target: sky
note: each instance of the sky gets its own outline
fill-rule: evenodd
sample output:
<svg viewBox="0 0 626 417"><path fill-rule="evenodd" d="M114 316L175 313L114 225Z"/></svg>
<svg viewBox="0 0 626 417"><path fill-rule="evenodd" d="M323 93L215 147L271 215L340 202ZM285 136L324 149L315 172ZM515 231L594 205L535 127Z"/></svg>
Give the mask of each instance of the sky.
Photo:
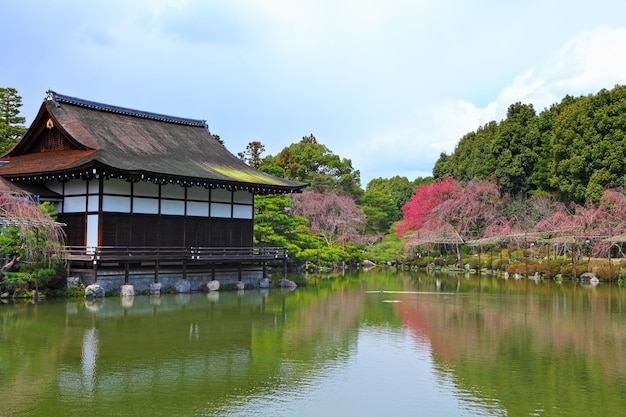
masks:
<svg viewBox="0 0 626 417"><path fill-rule="evenodd" d="M262 156L278 154L282 149L312 134L335 155L351 160L354 170L359 170L363 189L371 179L401 176L410 180L432 175L433 166L443 151L451 155L462 136L489 122L504 120L508 106L517 102L532 104L538 113L566 96L588 95L626 83L626 1L528 0L158 0L1 0L0 5L2 50L0 54L0 87L16 88L22 99L21 115L31 124L48 91L93 101L173 116L206 120L211 133L218 134L232 153L243 152L250 141L260 141L266 149Z"/></svg>

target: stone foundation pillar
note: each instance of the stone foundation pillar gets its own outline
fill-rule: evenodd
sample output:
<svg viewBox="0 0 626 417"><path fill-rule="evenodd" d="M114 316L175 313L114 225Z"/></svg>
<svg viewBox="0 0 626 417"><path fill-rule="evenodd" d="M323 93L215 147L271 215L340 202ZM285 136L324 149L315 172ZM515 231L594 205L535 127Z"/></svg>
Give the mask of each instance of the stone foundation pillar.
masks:
<svg viewBox="0 0 626 417"><path fill-rule="evenodd" d="M150 284L150 294L153 295L160 295L161 293L161 283L157 282L155 282Z"/></svg>
<svg viewBox="0 0 626 417"><path fill-rule="evenodd" d="M126 284L121 286L120 293L121 296L134 296L135 294L134 286L129 284Z"/></svg>

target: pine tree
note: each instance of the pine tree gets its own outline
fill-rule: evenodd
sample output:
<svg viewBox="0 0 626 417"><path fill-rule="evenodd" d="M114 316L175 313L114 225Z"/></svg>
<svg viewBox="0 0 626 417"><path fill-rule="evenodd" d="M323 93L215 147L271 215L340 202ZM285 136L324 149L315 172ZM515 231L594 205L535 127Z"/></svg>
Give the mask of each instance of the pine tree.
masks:
<svg viewBox="0 0 626 417"><path fill-rule="evenodd" d="M18 94L17 90L13 88L0 88L0 155L5 154L21 137L27 131L24 125L25 118L19 116L19 109L22 105L22 98Z"/></svg>

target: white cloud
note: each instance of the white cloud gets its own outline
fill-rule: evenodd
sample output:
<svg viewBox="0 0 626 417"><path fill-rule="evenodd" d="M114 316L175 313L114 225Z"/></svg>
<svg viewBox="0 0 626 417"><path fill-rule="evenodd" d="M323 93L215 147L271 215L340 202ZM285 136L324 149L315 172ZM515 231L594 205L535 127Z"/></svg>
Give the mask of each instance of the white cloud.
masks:
<svg viewBox="0 0 626 417"><path fill-rule="evenodd" d="M555 67L561 70L564 75L554 80L554 88L561 93L574 91L582 93L587 92L592 93L602 88L611 88L616 84L626 84L626 28L619 28L601 27L592 31L586 32L575 38L562 48L555 63Z"/></svg>
<svg viewBox="0 0 626 417"><path fill-rule="evenodd" d="M551 56L546 58L544 64L526 69L505 86L494 100L481 108L467 100L455 99L442 100L420 105L412 114L393 126L386 126L382 132L375 132L363 142L354 158L358 165L365 167L362 171L369 172L383 165L386 171L392 171L394 167L414 166L420 168L414 172L426 172L430 175L432 167L441 152L451 153L462 136L493 120L499 122L505 118L508 107L516 102L532 104L538 113L560 100L566 95L579 95L594 94L602 88L610 89L616 84L626 84L626 28L599 28L579 34ZM370 177L364 175L364 186Z"/></svg>
<svg viewBox="0 0 626 417"><path fill-rule="evenodd" d="M517 102L532 103L538 112L567 95L591 94L626 82L626 29L620 20L626 7L601 0L592 9L575 0L565 8L557 2L532 1L477 5L461 1L365 0L231 0L227 1L171 0L87 2L64 2L53 8L31 7L38 1L8 0L8 9L16 16L0 29L0 35L17 41L8 43L7 62L0 69L0 77L7 86L16 87L24 99L24 115L32 121L47 88L86 99L178 116L206 119L212 131L221 135L232 152L242 151L250 140L261 140L272 155L311 132L337 155L350 159L362 175L364 187L370 178L398 175L412 177L428 175L441 152L451 153L462 136L492 120L502 121L510 104ZM54 48L40 43L54 34Z"/></svg>
<svg viewBox="0 0 626 417"><path fill-rule="evenodd" d="M578 96L597 93L602 88L610 89L617 84L626 84L626 28L599 27L595 29L583 32L570 40L551 57L547 58L543 64L528 70L514 80L512 84L503 89L496 101L500 109L499 113L505 116L506 106L517 101L533 104L538 112L561 100L566 95Z"/></svg>

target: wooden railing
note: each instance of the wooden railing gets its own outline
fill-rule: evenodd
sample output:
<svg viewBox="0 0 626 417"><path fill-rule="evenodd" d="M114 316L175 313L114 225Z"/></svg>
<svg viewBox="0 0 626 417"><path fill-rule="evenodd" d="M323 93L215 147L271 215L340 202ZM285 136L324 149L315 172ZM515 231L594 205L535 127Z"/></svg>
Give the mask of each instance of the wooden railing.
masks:
<svg viewBox="0 0 626 417"><path fill-rule="evenodd" d="M170 260L195 262L208 261L266 261L274 259L287 259L287 249L278 247L85 247L71 246L65 248L64 253L68 260L95 261L101 262L108 261L130 262L137 261L165 261Z"/></svg>

